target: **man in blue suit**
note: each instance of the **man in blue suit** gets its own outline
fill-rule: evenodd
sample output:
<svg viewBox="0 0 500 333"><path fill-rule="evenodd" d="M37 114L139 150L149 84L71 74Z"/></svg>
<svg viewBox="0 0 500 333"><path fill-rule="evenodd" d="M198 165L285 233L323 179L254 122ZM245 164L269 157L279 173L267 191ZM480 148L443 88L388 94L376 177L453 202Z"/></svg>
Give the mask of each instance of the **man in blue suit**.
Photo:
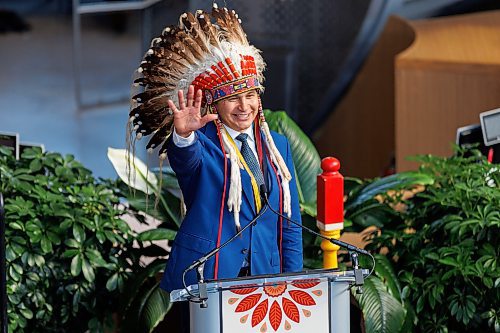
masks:
<svg viewBox="0 0 500 333"><path fill-rule="evenodd" d="M159 37L155 38L135 74L133 89L138 89L139 93L133 93L129 124L137 139L152 135L146 147L150 152L159 147L160 159L168 159L177 176L187 209L187 213L173 243L161 286L166 291L183 288L182 274L194 261L232 237L249 223L259 212L263 213L255 225L248 229L205 264L205 279L233 278L240 276L302 271L302 229L288 223L270 210L262 211L264 203L259 188L266 187L270 207L296 221L300 221L300 211L291 150L286 138L269 130L263 114L260 97L264 90L262 85L265 65L259 50L249 44L236 12L214 6L210 14L202 11L181 14L179 27L167 26ZM195 272L191 271L186 274L186 286L197 282Z"/></svg>
<svg viewBox="0 0 500 333"><path fill-rule="evenodd" d="M223 127L241 150L242 143L236 138L242 133L247 134L250 148L257 161L257 152L254 127L255 119L259 113L260 100L258 91L254 89L232 96L217 102L217 114L199 115L202 97L200 89L194 97L194 86L188 89L187 103L184 103L183 93L179 91L180 110L169 100L169 106L174 112L174 132L167 146L169 161L178 178L187 208L187 214L177 234L161 285L167 291L182 288L182 273L189 265L218 245L233 236L236 231L234 217L226 206L223 210L222 224L219 219L224 180L229 175L224 172L224 158L215 121L221 120ZM205 278L232 278L242 275L270 274L284 272L302 271L302 242L301 229L284 221L268 209L258 220L256 225L220 251L217 266L216 259L209 260L205 266ZM257 215L250 174L243 170L241 176L243 195L239 217L242 228ZM269 202L274 210L280 210L281 180L274 172L276 168L268 158L264 158L263 173L265 183L269 193ZM293 174L294 169L290 147L286 138L272 131L272 137L289 170ZM289 183L291 203L291 220L300 221L300 213L295 176ZM197 283L195 272L191 271L186 276L187 285Z"/></svg>

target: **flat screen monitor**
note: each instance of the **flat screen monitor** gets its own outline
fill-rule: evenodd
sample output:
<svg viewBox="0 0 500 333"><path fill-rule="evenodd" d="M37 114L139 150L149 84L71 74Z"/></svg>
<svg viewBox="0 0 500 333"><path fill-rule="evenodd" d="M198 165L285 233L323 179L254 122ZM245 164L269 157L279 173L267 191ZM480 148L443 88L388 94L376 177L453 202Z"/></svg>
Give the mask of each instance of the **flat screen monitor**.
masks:
<svg viewBox="0 0 500 333"><path fill-rule="evenodd" d="M472 125L461 127L457 129L456 144L463 148L470 148L474 146L478 149L481 150L484 148L482 132L480 124Z"/></svg>
<svg viewBox="0 0 500 333"><path fill-rule="evenodd" d="M461 147L467 149L473 148L479 150L483 156L487 157L491 162L496 164L500 163L500 144L493 145L488 147L484 143L482 126L479 124L475 124L473 125L465 126L457 129L456 144ZM467 157L473 154L466 152L465 155Z"/></svg>
<svg viewBox="0 0 500 333"><path fill-rule="evenodd" d="M500 108L489 111L480 114L480 118L482 130L483 137L485 146L491 146L500 143Z"/></svg>

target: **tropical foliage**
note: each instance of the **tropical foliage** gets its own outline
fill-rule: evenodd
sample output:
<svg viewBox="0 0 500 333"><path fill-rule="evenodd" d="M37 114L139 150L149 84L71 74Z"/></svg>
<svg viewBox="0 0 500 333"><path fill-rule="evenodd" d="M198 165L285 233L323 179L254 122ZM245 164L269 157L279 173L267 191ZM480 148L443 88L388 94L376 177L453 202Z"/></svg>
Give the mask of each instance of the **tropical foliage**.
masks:
<svg viewBox="0 0 500 333"><path fill-rule="evenodd" d="M118 296L123 290L127 277L135 272L139 259L133 255L132 246L135 237L126 222L119 217L123 214L118 197L114 191L115 183L94 180L90 171L86 169L70 155L64 156L54 153L43 154L40 149L25 150L20 160L16 160L11 151L0 147L0 192L4 193L6 218L6 258L8 271L7 284L9 332L83 332L89 328L91 332L100 332L105 327L113 327L114 323L111 316L118 306Z"/></svg>
<svg viewBox="0 0 500 333"><path fill-rule="evenodd" d="M497 165L490 164L477 152L467 158L464 151L458 150L456 154L449 158L426 156L415 158L421 163L420 172L435 180L426 189L405 200L400 196L385 196L385 202L392 204L404 205L405 209L400 211L401 219L385 224L381 234L375 238L372 247L376 249L386 248L400 280L401 295L414 306L418 320L417 327L420 332L443 332L500 331L500 264L498 259L500 255L499 239L500 235L500 173Z"/></svg>
<svg viewBox="0 0 500 333"><path fill-rule="evenodd" d="M108 148L108 156L122 181L119 185L120 193L126 198L129 210L140 223L148 225L148 217L154 218L161 222L157 227L143 232L138 238L141 242L139 253L144 256L159 258L141 267L138 273L128 281L126 288L129 292L123 295L119 312L120 316L123 320L121 327L122 333L151 332L161 322L170 309L171 305L167 294L159 288L160 276L165 266L166 258L169 253L164 246L159 246L152 242L164 240L173 241L182 219L183 204L178 183L174 173L170 168L163 168L162 170L150 171L144 163L134 156L128 154L127 150Z"/></svg>

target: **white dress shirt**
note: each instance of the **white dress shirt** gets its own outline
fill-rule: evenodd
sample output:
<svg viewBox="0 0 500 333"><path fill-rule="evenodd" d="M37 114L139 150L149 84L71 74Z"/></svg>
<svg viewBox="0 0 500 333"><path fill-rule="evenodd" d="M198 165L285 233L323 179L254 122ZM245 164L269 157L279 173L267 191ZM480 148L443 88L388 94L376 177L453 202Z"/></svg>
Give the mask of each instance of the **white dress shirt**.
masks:
<svg viewBox="0 0 500 333"><path fill-rule="evenodd" d="M248 135L247 141L251 149L255 156L258 163L259 163L258 156L256 149L256 145L255 138L253 130L253 125L242 132L237 131L223 124L226 130L231 137L240 151L241 149L242 142L236 139L239 134L244 133ZM174 126L173 137L173 141L176 146L181 147L186 147L191 145L195 142L196 138L196 133L193 131L189 136L185 138L177 134Z"/></svg>

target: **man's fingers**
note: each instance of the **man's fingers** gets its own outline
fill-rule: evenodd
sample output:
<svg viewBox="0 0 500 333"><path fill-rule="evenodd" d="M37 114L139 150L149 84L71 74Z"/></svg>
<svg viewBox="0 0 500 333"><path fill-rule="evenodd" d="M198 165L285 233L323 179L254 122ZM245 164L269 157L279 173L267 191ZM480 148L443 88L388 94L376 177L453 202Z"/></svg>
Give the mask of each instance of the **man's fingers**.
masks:
<svg viewBox="0 0 500 333"><path fill-rule="evenodd" d="M172 111L174 113L180 112L179 111L175 105L172 100L168 100L167 103L169 107Z"/></svg>
<svg viewBox="0 0 500 333"><path fill-rule="evenodd" d="M183 90L181 88L178 92L178 94L179 106L181 110L185 108L186 104L185 103Z"/></svg>
<svg viewBox="0 0 500 333"><path fill-rule="evenodd" d="M202 93L201 89L197 91L196 94L194 103L194 107L198 109L201 108L202 94Z"/></svg>
<svg viewBox="0 0 500 333"><path fill-rule="evenodd" d="M209 122L217 119L218 117L218 115L216 114L208 114L206 115L200 119L200 122L202 123L202 127L203 126Z"/></svg>
<svg viewBox="0 0 500 333"><path fill-rule="evenodd" d="M194 86L192 85L190 85L188 89L187 100L187 107L191 107L193 106L194 96Z"/></svg>

